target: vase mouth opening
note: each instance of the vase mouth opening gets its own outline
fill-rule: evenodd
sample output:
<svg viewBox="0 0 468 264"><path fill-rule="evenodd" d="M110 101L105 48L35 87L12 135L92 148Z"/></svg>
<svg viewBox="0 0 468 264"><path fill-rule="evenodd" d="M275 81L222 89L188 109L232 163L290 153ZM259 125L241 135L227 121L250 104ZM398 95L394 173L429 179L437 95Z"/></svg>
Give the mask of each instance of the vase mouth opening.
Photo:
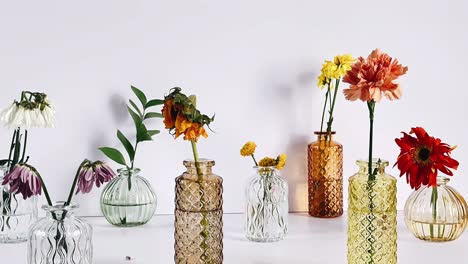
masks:
<svg viewBox="0 0 468 264"><path fill-rule="evenodd" d="M275 166L254 166L253 169L261 176L270 176L274 174L277 170Z"/></svg>
<svg viewBox="0 0 468 264"><path fill-rule="evenodd" d="M133 169L128 168L124 167L126 168L121 168L117 170L117 171L120 176L130 176L138 174L141 170L138 168L131 168Z"/></svg>
<svg viewBox="0 0 468 264"><path fill-rule="evenodd" d="M79 206L77 203L71 202L69 205L65 206L66 201L57 201L51 206L47 204L42 206L41 208L47 212L61 212L68 211L66 212L73 211L79 208Z"/></svg>
<svg viewBox="0 0 468 264"><path fill-rule="evenodd" d="M199 165L210 167L214 166L215 165L215 161L211 159L208 159L202 158L198 160ZM188 168L195 167L195 161L192 159L187 159L183 161L183 165Z"/></svg>
<svg viewBox="0 0 468 264"><path fill-rule="evenodd" d="M389 162L386 160L381 159L377 158L373 158L371 164L372 168L378 168L385 167L389 166ZM356 161L356 164L361 167L368 167L369 165L369 160L367 159L361 159Z"/></svg>
<svg viewBox="0 0 468 264"><path fill-rule="evenodd" d="M335 135L336 133L336 131L329 131L331 132L323 131L314 131L314 134L317 135L322 136L331 135Z"/></svg>
<svg viewBox="0 0 468 264"><path fill-rule="evenodd" d="M449 182L450 182L451 179L447 177L443 176L437 176L437 184L438 186L445 185Z"/></svg>

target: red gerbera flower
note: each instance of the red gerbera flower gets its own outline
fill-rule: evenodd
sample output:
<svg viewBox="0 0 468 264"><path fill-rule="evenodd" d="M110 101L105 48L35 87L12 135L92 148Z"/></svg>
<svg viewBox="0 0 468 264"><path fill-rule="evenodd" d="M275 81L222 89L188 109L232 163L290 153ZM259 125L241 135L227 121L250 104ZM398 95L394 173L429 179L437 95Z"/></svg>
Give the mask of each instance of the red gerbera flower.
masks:
<svg viewBox="0 0 468 264"><path fill-rule="evenodd" d="M454 176L450 169L458 169L459 162L450 157L451 151L456 147L451 147L447 144L442 142L439 138L435 138L429 135L422 127L411 128L410 134L415 134L416 138L402 131L404 137L395 139L395 141L401 149L401 151L394 166L398 165L398 168L401 172L400 177L405 173L407 181L413 189L419 189L422 185L433 186L433 187L437 186L437 176L439 171L450 176Z"/></svg>

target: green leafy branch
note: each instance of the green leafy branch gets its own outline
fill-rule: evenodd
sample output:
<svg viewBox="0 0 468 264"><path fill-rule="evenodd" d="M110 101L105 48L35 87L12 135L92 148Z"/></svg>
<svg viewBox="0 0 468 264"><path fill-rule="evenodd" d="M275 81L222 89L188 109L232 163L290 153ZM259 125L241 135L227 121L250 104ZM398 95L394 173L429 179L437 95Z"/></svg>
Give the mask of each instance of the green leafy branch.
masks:
<svg viewBox="0 0 468 264"><path fill-rule="evenodd" d="M121 152L115 148L105 147L99 148L107 157L117 163L125 166L129 169L134 169L134 162L139 143L145 141L153 141L152 137L160 133L160 130L148 130L145 124L146 120L154 118L161 118L163 117L161 113L154 112L150 112L149 109L155 106L162 105L165 101L157 99L148 100L146 96L142 91L135 87L131 86L133 92L139 100L141 107L138 106L133 100L129 99L129 105L127 105L127 109L134 122L136 130L136 141L134 146L120 130L117 130L117 137L125 149L128 155L129 163L126 160Z"/></svg>

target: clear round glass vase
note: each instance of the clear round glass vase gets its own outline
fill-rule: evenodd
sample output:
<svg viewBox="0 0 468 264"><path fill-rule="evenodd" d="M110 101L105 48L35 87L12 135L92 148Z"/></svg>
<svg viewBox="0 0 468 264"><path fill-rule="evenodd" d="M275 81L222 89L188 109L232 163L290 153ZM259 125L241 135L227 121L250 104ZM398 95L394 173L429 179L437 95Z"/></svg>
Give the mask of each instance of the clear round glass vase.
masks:
<svg viewBox="0 0 468 264"><path fill-rule="evenodd" d="M415 191L410 195L405 204L405 222L408 229L412 232L414 236L422 240L437 242L451 241L459 238L464 231L468 224L468 206L464 198L453 188L447 185L450 179L444 177L437 177L437 187L422 186L420 189Z"/></svg>
<svg viewBox="0 0 468 264"><path fill-rule="evenodd" d="M10 190L9 186L1 185L2 181L8 170L7 166L0 166L0 243L18 243L27 241L28 235L28 230L31 224L37 220L37 201L35 196L29 198L25 200L21 194L13 194L8 190Z"/></svg>
<svg viewBox="0 0 468 264"><path fill-rule="evenodd" d="M369 180L368 167L368 161L356 161L359 168L359 172L349 178L348 232L347 253L348 264L397 264L397 236L396 179L385 173L385 168L390 164L386 161L380 161L374 160L371 164L372 170L377 172L374 180Z"/></svg>
<svg viewBox="0 0 468 264"><path fill-rule="evenodd" d="M283 239L287 233L288 219L288 186L286 181L277 175L277 170L273 167L254 167L255 175L249 179L246 191L246 216L245 233L247 238L252 241L259 242L275 242Z"/></svg>
<svg viewBox="0 0 468 264"><path fill-rule="evenodd" d="M188 170L175 179L176 184L175 191L175 264L219 264L223 263L223 223L222 219L223 213L222 207L223 203L222 195L223 193L222 178L212 173L212 167L216 163L212 160L201 159L198 164L200 176L198 175L194 160L185 160L184 165Z"/></svg>
<svg viewBox="0 0 468 264"><path fill-rule="evenodd" d="M46 217L40 219L32 225L29 232L28 253L28 264L92 264L93 253L92 236L92 226L85 221L75 216L74 212L77 210L78 206L72 203L68 206L64 206L65 202L58 202L52 206L46 205L42 207L46 212Z"/></svg>
<svg viewBox="0 0 468 264"><path fill-rule="evenodd" d="M336 134L333 130L332 132L314 132L317 136L317 140L308 145L308 193L309 215L322 218L329 218L338 217L343 214L343 146L339 143L333 140L332 136Z"/></svg>
<svg viewBox="0 0 468 264"><path fill-rule="evenodd" d="M101 195L101 210L106 219L110 224L121 227L131 227L143 225L150 221L155 212L157 204L157 197L150 183L144 178L139 175L140 169L136 168L130 170L126 168L123 168L118 170L119 175L109 182L104 189Z"/></svg>

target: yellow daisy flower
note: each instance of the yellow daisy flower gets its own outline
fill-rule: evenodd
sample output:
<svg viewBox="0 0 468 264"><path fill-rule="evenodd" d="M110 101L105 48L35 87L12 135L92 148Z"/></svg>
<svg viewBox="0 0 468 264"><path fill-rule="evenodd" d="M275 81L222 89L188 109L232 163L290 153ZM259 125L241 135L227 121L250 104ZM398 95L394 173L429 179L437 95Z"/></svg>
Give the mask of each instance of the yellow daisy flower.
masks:
<svg viewBox="0 0 468 264"><path fill-rule="evenodd" d="M240 149L240 154L243 156L251 156L255 151L257 146L255 142L250 141L246 143L245 143L241 150Z"/></svg>
<svg viewBox="0 0 468 264"><path fill-rule="evenodd" d="M282 154L278 156L276 160L277 164L276 165L276 169L281 170L285 167L287 158L287 155L286 154Z"/></svg>
<svg viewBox="0 0 468 264"><path fill-rule="evenodd" d="M259 161L259 166L264 167L272 167L277 165L277 163L276 159L268 157L266 157Z"/></svg>

